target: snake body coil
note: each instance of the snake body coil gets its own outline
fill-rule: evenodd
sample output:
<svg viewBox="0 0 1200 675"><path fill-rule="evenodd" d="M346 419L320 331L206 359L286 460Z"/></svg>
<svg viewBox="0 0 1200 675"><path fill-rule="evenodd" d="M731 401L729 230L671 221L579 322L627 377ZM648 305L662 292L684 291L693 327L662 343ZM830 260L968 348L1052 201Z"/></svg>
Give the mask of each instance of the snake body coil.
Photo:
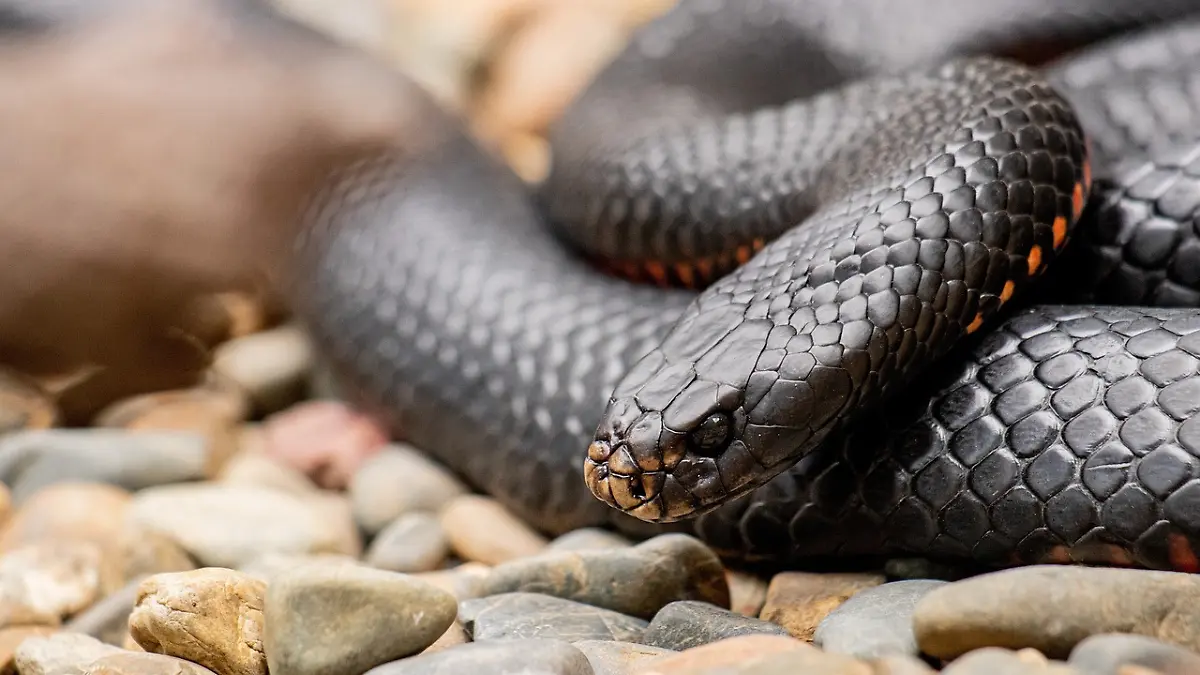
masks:
<svg viewBox="0 0 1200 675"><path fill-rule="evenodd" d="M340 173L316 199L302 253L309 262L295 296L320 345L365 406L384 415L413 442L547 532L608 523L634 531L691 530L728 556L793 564L814 556L906 552L1000 564L1064 560L1195 569L1200 525L1200 310L1110 305L1197 305L1200 287L1195 219L1200 202L1200 150L1186 134L1200 129L1191 71L1200 61L1200 23L1169 24L1041 69L979 54L1056 36L1066 26L1091 40L1132 24L1177 18L1191 3L1159 2L1148 19L1132 3L990 2L962 12L936 0L898 5L685 0L646 28L565 115L553 136L556 165L537 196L430 105L427 128L407 153L368 159ZM1157 105L1167 114L1151 135L1142 121ZM1032 305L1041 296L1088 306ZM657 284L621 279L607 268Z"/></svg>

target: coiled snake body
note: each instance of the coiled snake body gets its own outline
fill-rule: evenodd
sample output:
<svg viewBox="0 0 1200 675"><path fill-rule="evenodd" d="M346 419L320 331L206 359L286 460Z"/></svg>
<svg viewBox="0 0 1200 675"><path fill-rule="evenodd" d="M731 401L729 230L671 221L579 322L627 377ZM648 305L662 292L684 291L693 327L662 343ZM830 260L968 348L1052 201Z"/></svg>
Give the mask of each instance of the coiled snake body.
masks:
<svg viewBox="0 0 1200 675"><path fill-rule="evenodd" d="M821 556L910 553L997 565L1055 561L1200 570L1200 143L1200 23L1197 3L1046 0L1025 2L686 0L644 28L568 111L553 132L554 170L535 194L432 105L409 154L369 158L340 173L315 200L301 254L309 261L296 289L297 305L331 362L364 406L385 416L411 441L548 533L607 523L637 534L675 528L693 532L729 557L791 565ZM1002 56L1067 38L1107 40L1044 66L1021 65Z"/></svg>

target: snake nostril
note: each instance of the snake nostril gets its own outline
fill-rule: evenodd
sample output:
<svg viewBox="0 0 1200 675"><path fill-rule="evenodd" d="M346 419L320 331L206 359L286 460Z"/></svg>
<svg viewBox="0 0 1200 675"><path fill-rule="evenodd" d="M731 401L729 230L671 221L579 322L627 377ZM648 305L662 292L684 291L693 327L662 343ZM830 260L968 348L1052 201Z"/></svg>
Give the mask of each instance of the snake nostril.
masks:
<svg viewBox="0 0 1200 675"><path fill-rule="evenodd" d="M640 501L646 499L646 494L645 487L641 480L632 480L630 486L630 495Z"/></svg>

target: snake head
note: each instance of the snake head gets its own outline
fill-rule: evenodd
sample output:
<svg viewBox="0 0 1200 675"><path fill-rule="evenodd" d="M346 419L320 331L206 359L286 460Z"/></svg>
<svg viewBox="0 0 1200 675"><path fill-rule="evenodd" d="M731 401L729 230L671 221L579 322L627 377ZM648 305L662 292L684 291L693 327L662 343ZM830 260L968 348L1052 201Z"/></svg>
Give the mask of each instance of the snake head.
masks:
<svg viewBox="0 0 1200 675"><path fill-rule="evenodd" d="M776 326L771 320L745 320L743 309L732 306L689 313L660 347L641 359L623 379L610 399L584 461L585 482L596 497L618 509L648 522L670 522L701 515L769 481L807 453L825 434L850 397L850 378L844 369L820 365L812 353L813 341L790 325Z"/></svg>

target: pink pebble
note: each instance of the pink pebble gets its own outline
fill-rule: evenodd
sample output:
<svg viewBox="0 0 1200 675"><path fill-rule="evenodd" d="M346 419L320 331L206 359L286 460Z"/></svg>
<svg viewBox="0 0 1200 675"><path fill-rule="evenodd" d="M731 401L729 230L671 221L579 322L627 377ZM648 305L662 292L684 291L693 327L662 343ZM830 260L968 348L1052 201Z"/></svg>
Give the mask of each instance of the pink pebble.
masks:
<svg viewBox="0 0 1200 675"><path fill-rule="evenodd" d="M385 429L369 417L340 402L332 401L313 401L299 404L268 418L263 425L264 453L303 472L319 485L327 489L343 489L361 464L390 442Z"/></svg>

